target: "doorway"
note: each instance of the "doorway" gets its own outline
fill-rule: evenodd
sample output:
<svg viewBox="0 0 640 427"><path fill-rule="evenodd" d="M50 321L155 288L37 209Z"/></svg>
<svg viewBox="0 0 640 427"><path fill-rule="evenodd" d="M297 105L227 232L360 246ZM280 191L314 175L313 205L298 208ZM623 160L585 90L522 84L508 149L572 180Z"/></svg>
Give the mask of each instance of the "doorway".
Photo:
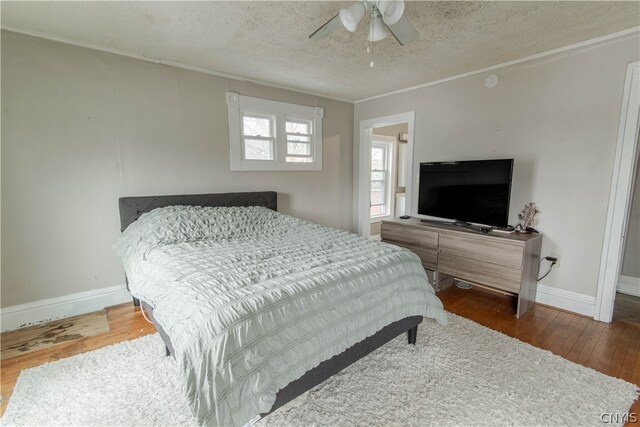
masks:
<svg viewBox="0 0 640 427"><path fill-rule="evenodd" d="M362 236L367 237L379 235L382 220L408 214L411 210L412 164L414 121L415 112L409 112L360 121L360 144L358 154L358 191L357 214L357 232Z"/></svg>
<svg viewBox="0 0 640 427"><path fill-rule="evenodd" d="M394 218L405 214L406 198L407 145L408 123L373 128L371 134L371 168L370 191L370 238L379 239L382 220Z"/></svg>
<svg viewBox="0 0 640 427"><path fill-rule="evenodd" d="M627 227L629 218L636 163L638 156L638 142L640 119L640 61L628 65L627 69L614 163L605 230L596 297L594 319L608 323L612 321L615 297L621 275L623 256L625 241L629 231Z"/></svg>
<svg viewBox="0 0 640 427"><path fill-rule="evenodd" d="M618 281L614 303L612 321L628 321L633 323L640 324L640 160L637 153L636 157L635 178L631 197L629 214L627 215L626 232L626 237L623 242L624 244L621 269L621 273ZM640 147L640 138L638 144Z"/></svg>

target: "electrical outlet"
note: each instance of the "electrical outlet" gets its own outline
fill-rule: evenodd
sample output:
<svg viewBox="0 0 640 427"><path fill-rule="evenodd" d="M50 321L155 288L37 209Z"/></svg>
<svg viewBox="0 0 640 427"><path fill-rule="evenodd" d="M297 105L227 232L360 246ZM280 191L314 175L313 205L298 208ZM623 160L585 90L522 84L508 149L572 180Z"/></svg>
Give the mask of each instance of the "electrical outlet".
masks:
<svg viewBox="0 0 640 427"><path fill-rule="evenodd" d="M549 256L556 258L557 259L555 263L555 267L559 267L560 265L560 256L555 254L553 254Z"/></svg>

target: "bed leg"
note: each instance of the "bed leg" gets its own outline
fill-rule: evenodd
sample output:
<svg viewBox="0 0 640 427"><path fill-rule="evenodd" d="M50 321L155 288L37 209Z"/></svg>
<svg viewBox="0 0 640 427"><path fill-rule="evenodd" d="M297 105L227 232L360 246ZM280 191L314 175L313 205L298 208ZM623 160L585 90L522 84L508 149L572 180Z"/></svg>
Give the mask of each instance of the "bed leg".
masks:
<svg viewBox="0 0 640 427"><path fill-rule="evenodd" d="M170 350L168 346L165 346L165 356L167 357L171 356L171 354Z"/></svg>
<svg viewBox="0 0 640 427"><path fill-rule="evenodd" d="M407 333L408 343L411 344L416 345L417 335L418 326L416 325L415 327L407 331Z"/></svg>
<svg viewBox="0 0 640 427"><path fill-rule="evenodd" d="M140 305L140 300L134 297L133 298L133 303L134 307L139 307Z"/></svg>

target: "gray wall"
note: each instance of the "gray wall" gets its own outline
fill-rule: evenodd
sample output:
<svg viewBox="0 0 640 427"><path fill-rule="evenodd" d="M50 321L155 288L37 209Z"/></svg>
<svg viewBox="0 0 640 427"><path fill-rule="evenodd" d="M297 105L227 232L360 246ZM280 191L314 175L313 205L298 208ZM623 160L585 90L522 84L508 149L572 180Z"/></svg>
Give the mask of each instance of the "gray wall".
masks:
<svg viewBox="0 0 640 427"><path fill-rule="evenodd" d="M596 294L599 267L625 74L627 63L639 60L640 48L637 33L623 38L511 66L496 71L500 78L499 86L488 90L483 83L489 72L356 104L355 111L355 143L359 141L359 124L361 120L415 110L414 172L421 161L440 161L464 159L515 158L510 223L517 223L517 213L530 201L536 202L541 212L537 228L544 234L543 255L560 254L561 264L542 282L547 285L591 296ZM418 184L414 173L412 214L416 213ZM354 166L354 177L357 182L357 161Z"/></svg>
<svg viewBox="0 0 640 427"><path fill-rule="evenodd" d="M628 222L622 269L622 275L639 278L640 276L640 159L637 159L636 164L635 181L631 207ZM639 145L640 147L640 138Z"/></svg>
<svg viewBox="0 0 640 427"><path fill-rule="evenodd" d="M124 283L123 271L111 248L119 234L118 197L128 195L169 194L263 190L278 190L280 211L334 227L350 230L352 222L353 105L303 94L169 67L2 31L2 294L2 307ZM224 92L230 90L246 95L325 108L323 172L229 172L227 109Z"/></svg>

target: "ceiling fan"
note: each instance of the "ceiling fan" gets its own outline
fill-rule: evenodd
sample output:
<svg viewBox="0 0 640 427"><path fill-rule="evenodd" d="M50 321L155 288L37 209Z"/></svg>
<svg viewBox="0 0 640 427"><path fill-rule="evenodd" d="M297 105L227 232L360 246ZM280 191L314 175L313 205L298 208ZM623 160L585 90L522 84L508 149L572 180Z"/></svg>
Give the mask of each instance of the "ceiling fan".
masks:
<svg viewBox="0 0 640 427"><path fill-rule="evenodd" d="M353 33L366 13L369 17L369 25L368 42L383 40L391 34L396 38L400 45L404 46L416 40L420 35L404 14L405 5L403 0L364 0L354 3L346 9L341 9L339 13L310 35L309 38L316 40L325 38L342 26Z"/></svg>

